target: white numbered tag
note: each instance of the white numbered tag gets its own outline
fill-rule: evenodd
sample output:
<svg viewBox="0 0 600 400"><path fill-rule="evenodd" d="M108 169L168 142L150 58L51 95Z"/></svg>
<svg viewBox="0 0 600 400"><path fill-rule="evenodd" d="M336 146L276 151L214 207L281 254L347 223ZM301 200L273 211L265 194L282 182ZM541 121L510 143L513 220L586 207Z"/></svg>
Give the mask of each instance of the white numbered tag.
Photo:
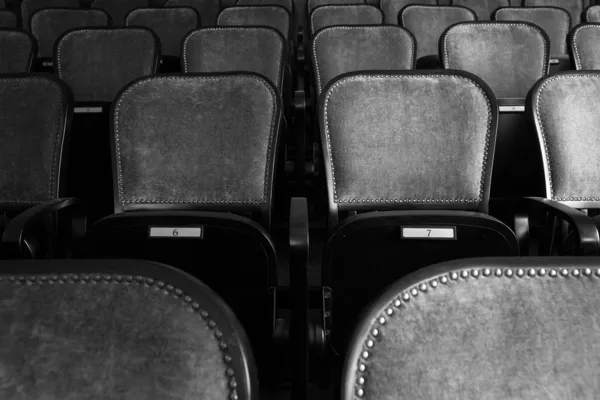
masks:
<svg viewBox="0 0 600 400"><path fill-rule="evenodd" d="M202 238L202 227L150 227L149 232L149 237L174 238Z"/></svg>
<svg viewBox="0 0 600 400"><path fill-rule="evenodd" d="M415 239L456 239L456 234L455 227L402 227L402 238Z"/></svg>
<svg viewBox="0 0 600 400"><path fill-rule="evenodd" d="M103 110L102 107L75 107L74 109L74 113L78 114L89 113L102 113Z"/></svg>
<svg viewBox="0 0 600 400"><path fill-rule="evenodd" d="M499 106L499 112L503 113L510 112L524 112L525 110L525 106L523 105L516 105L514 106Z"/></svg>

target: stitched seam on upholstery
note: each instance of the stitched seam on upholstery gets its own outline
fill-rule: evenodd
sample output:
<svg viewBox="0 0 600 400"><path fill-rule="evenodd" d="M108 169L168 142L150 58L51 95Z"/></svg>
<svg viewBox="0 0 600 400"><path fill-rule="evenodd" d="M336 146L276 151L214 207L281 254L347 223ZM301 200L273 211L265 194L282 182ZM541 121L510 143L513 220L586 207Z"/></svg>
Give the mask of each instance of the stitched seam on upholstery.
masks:
<svg viewBox="0 0 600 400"><path fill-rule="evenodd" d="M329 5L321 6L314 10L311 14L310 18L311 18L310 22L311 30L314 25L314 18L318 11L323 11L337 9L343 9L350 8L355 10L360 8L361 9L368 9L366 10L372 9L377 10L381 22L383 21L383 17L381 11L377 8L371 5L367 4L340 4L336 5ZM311 33L314 34L314 30L312 30Z"/></svg>
<svg viewBox="0 0 600 400"><path fill-rule="evenodd" d="M406 11L419 8L424 9L443 9L452 11L456 10L460 10L464 12L467 11L462 8L457 7L453 6L441 5L424 5L412 4L408 6L410 7L406 7L400 16L401 16L401 21L403 26L405 26L404 13L405 15ZM470 13L474 13L473 11L469 9Z"/></svg>
<svg viewBox="0 0 600 400"><path fill-rule="evenodd" d="M55 125L55 134L54 145L51 157L51 162L50 179L48 183L47 192L49 198L57 198L57 194L54 193L57 179L56 161L61 134L60 134L62 118L62 110L65 106L66 100L63 92L60 86L58 86L55 82L38 77L26 77L21 80L25 80L40 81L50 83L54 88L58 90L60 96L60 100L55 111L56 118ZM31 204L37 204L40 203L36 201L24 200L0 199L0 203ZM11 78L12 81L15 78ZM7 79L3 79L5 82Z"/></svg>
<svg viewBox="0 0 600 400"><path fill-rule="evenodd" d="M364 76L353 76L342 79L333 84L326 93L324 104L325 134L327 149L330 161L333 187L333 202L338 203L478 203L482 202L485 183L485 178L487 170L487 160L491 130L492 111L489 99L482 88L474 81L466 77L454 75L437 75L433 74L431 75L388 76L384 75ZM477 199L460 198L422 199L418 198L370 199L357 199L339 200L337 193L337 189L335 177L335 170L333 161L330 132L328 118L328 106L329 100L335 90L345 83L361 79L394 79L398 80L408 78L428 78L451 77L469 82L475 85L479 92L484 98L486 102L488 114L487 125L487 130L485 138L484 152L479 194Z"/></svg>
<svg viewBox="0 0 600 400"><path fill-rule="evenodd" d="M111 274L82 274L68 273L59 275L18 275L0 276L0 283L4 282L14 286L35 285L44 285L49 286L57 284L92 285L102 284L109 285L119 284L125 287L132 285L145 288L147 292L154 289L160 289L165 296L169 295L175 299L179 299L185 310L193 312L201 317L209 330L213 332L211 336L216 340L218 349L221 354L225 367L223 372L228 382L226 389L229 393L228 399L238 399L236 372L231 364L233 360L230 354L227 339L217 324L193 297L174 285L153 278L140 276Z"/></svg>
<svg viewBox="0 0 600 400"><path fill-rule="evenodd" d="M269 34L274 33L271 29L260 27L247 26L247 27L226 26L221 27L203 28L188 34L184 40L183 51L184 72L188 73L187 53L188 41L193 37L205 31L217 31L221 30L238 31L246 31L251 30L268 32ZM283 71L284 61L285 39L284 40L278 31L274 36L276 36L281 44L281 48L278 66L277 65L278 77L278 84L280 88L283 87Z"/></svg>
<svg viewBox="0 0 600 400"><path fill-rule="evenodd" d="M179 12L189 12L190 10L194 10L194 13L192 13L196 19L196 26L198 26L198 19L199 13L191 7L187 6L178 6L176 7L152 8L141 8L135 9L128 13L125 22L126 27L128 27L130 17L135 14L139 14L144 15L156 13L173 13L170 15L175 15Z"/></svg>
<svg viewBox="0 0 600 400"><path fill-rule="evenodd" d="M360 354L355 361L356 369L354 373L355 377L354 384L354 399L359 400L364 396L368 373L368 363L371 353L378 343L387 339L381 331L388 321L395 314L399 314L417 300L420 294L424 296L440 287L450 284L459 284L471 279L498 278L512 278L521 279L547 278L551 279L564 278L600 278L600 267L594 271L590 268L577 268L569 269L557 267L547 268L540 267L518 268L513 267L505 268L488 268L476 267L456 270L439 275L429 280L424 280L396 294L371 323L368 332L362 337L363 345Z"/></svg>
<svg viewBox="0 0 600 400"><path fill-rule="evenodd" d="M390 29L403 32L403 34L407 33L406 29L397 25L382 25L378 26L333 26L325 28L318 33L313 39L312 56L314 61L317 80L317 86L319 93L323 90L322 86L318 60L316 49L318 38L327 32L339 30L377 30ZM406 35L410 40L412 45L410 58L412 61L410 66L414 66L414 60L416 56L416 42L414 38L410 33Z"/></svg>
<svg viewBox="0 0 600 400"><path fill-rule="evenodd" d="M219 14L217 18L217 25L220 25L220 20L223 14L224 15L226 12L231 11L241 10L254 9L266 9L264 8L272 9L276 10L282 8L285 10L285 8L281 6L273 5L267 6L269 5L250 5L246 6L238 6L228 7L222 10ZM288 26L292 22L288 20ZM287 9L285 13L287 14Z"/></svg>
<svg viewBox="0 0 600 400"><path fill-rule="evenodd" d="M272 115L267 150L267 159L264 178L263 197L260 201L242 200L195 200L191 201L177 200L157 200L141 198L135 198L125 201L124 193L120 143L119 134L119 124L120 120L119 115L123 99L134 89L149 82L168 80L172 81L198 79L207 81L214 80L222 80L223 76L154 76L135 83L127 88L119 97L115 107L115 112L114 129L117 166L117 175L118 193L120 202L123 207L127 204L249 204L253 205L266 203L267 199L270 168L271 161L274 156L272 147L272 143L275 132L275 126L277 122L277 114L276 99L278 95L274 91L270 85L264 85L269 90L272 100L273 117ZM241 75L246 78L257 81L264 84L266 80L253 75Z"/></svg>
<svg viewBox="0 0 600 400"><path fill-rule="evenodd" d="M132 32L143 32L146 34L150 33L145 29L140 29L133 27L122 27L120 28L111 28L89 29L78 29L74 31L68 33L61 38L57 45L57 65L58 75L60 79L63 79L62 72L64 72L61 67L62 63L61 60L62 46L67 39L74 35L81 33L91 33L95 32L112 34L110 33L119 31ZM153 52L156 56L157 52L157 41L153 34L152 36L153 48Z"/></svg>
<svg viewBox="0 0 600 400"><path fill-rule="evenodd" d="M520 23L500 22L496 23L492 23L480 24L464 23L451 27L446 33L443 38L443 48L445 60L444 61L444 69L451 69L448 53L447 44L448 37L451 32L462 27L485 26L489 26L493 25L500 26L513 26L522 27L533 30L539 34L542 39L544 48L544 57L542 69L542 76L545 76L547 74L548 66L548 44L544 37L542 30L535 25L528 25Z"/></svg>
<svg viewBox="0 0 600 400"><path fill-rule="evenodd" d="M582 69L581 61L579 51L579 49L577 45L577 39L581 31L588 28L594 28L599 29L600 27L597 25L584 25L577 28L576 28L572 38L573 50L575 57L575 62L577 71L578 70Z"/></svg>

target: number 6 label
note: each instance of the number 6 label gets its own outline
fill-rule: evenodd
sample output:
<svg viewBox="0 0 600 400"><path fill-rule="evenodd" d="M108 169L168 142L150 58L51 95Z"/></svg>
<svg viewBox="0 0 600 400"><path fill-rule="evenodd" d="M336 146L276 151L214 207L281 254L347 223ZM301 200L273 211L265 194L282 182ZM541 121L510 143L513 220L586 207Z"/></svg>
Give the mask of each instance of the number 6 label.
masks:
<svg viewBox="0 0 600 400"><path fill-rule="evenodd" d="M196 227L149 227L149 237L158 238L203 238L203 226L198 226Z"/></svg>

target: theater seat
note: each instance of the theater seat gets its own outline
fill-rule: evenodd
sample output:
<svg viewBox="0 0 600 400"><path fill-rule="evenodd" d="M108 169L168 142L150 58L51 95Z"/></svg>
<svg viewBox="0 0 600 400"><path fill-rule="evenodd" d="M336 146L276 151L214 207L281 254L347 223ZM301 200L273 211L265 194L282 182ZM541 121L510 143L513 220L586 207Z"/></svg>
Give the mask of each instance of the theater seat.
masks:
<svg viewBox="0 0 600 400"><path fill-rule="evenodd" d="M493 14L496 9L503 7L508 7L511 5L509 0L452 0L451 3L454 6L459 6L466 7L472 10L476 13L478 20L482 21L491 20Z"/></svg>
<svg viewBox="0 0 600 400"><path fill-rule="evenodd" d="M318 7L311 12L310 17L310 33L313 35L322 28L340 25L373 25L382 24L383 20L383 14L379 9L371 5L330 5Z"/></svg>
<svg viewBox="0 0 600 400"><path fill-rule="evenodd" d="M18 22L17 17L14 12L7 10L0 10L0 28L5 29L16 29L18 26Z"/></svg>
<svg viewBox="0 0 600 400"><path fill-rule="evenodd" d="M130 11L140 8L147 8L149 5L148 0L94 0L90 7L95 9L99 9L103 10L109 14L111 18L113 27L121 27L125 26L125 18Z"/></svg>
<svg viewBox="0 0 600 400"><path fill-rule="evenodd" d="M185 273L167 265L138 260L53 260L49 261L0 261L0 362L1 377L0 398L37 400L48 399L92 399L127 398L143 400L189 399L258 399L257 371L248 339L237 318L227 304L205 284Z"/></svg>
<svg viewBox="0 0 600 400"><path fill-rule="evenodd" d="M403 8L407 6L416 4L421 5L438 5L440 1L436 0L381 0L380 7L384 15L384 23L387 24L394 25L398 24L398 16L400 12Z"/></svg>
<svg viewBox="0 0 600 400"><path fill-rule="evenodd" d="M600 344L597 340L600 312L597 305L600 300L600 263L597 258L488 258L454 261L431 266L394 282L361 314L353 336L343 372L341 400L411 399L416 400L443 399L595 399L599 390Z"/></svg>
<svg viewBox="0 0 600 400"><path fill-rule="evenodd" d="M6 74L25 73L31 71L35 55L37 51L37 43L34 37L30 34L23 31L12 29L0 29L0 74Z"/></svg>
<svg viewBox="0 0 600 400"><path fill-rule="evenodd" d="M577 26L571 30L568 40L569 42L569 50L576 70L600 70L600 48L598 45L600 38L600 23L585 23Z"/></svg>
<svg viewBox="0 0 600 400"><path fill-rule="evenodd" d="M164 3L164 7L191 7L195 9L200 17L201 25L202 27L206 27L215 26L217 17L219 13L219 2L211 0L168 0Z"/></svg>

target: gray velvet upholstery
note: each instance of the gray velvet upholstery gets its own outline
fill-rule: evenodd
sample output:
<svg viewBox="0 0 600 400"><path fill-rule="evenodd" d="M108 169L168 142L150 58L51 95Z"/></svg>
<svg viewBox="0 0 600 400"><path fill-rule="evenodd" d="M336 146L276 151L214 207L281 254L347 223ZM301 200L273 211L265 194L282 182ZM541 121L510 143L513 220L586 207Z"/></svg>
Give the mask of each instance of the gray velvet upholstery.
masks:
<svg viewBox="0 0 600 400"><path fill-rule="evenodd" d="M586 9L585 14L585 22L594 23L600 23L600 5L594 5Z"/></svg>
<svg viewBox="0 0 600 400"><path fill-rule="evenodd" d="M340 25L375 25L383 23L383 14L379 9L371 5L333 5L329 6L323 6L319 7L312 12L310 16L310 25L312 34L325 27Z"/></svg>
<svg viewBox="0 0 600 400"><path fill-rule="evenodd" d="M597 110L600 103L600 73L590 71L585 73L568 73L548 77L534 93L532 109L541 143L544 161L547 197L559 201L600 201L600 192L598 184L600 180L600 163L596 154L600 148L600 115Z"/></svg>
<svg viewBox="0 0 600 400"><path fill-rule="evenodd" d="M600 24L586 24L574 28L571 37L570 47L576 70L596 70L600 69Z"/></svg>
<svg viewBox="0 0 600 400"><path fill-rule="evenodd" d="M508 7L511 5L509 0L452 0L452 5L461 6L469 8L475 12L477 16L478 20L492 20L492 13L497 9L501 7Z"/></svg>
<svg viewBox="0 0 600 400"><path fill-rule="evenodd" d="M118 177L116 184L119 201L126 212L131 204L170 207L174 205L194 206L199 209L206 205L226 207L232 205L244 206L249 210L258 210L268 202L272 173L271 165L277 150L276 145L279 123L277 103L278 94L266 80L255 75L189 76L147 78L129 87L117 101L114 116L114 132Z"/></svg>
<svg viewBox="0 0 600 400"><path fill-rule="evenodd" d="M29 24L31 16L37 11L41 9L48 8L78 8L79 4L78 0L23 0L21 3L21 9L22 25L24 30L29 30Z"/></svg>
<svg viewBox="0 0 600 400"><path fill-rule="evenodd" d="M166 7L191 7L195 9L200 17L200 22L202 27L215 26L217 18L219 11L219 2L212 0L167 0L164 5Z"/></svg>
<svg viewBox="0 0 600 400"><path fill-rule="evenodd" d="M75 101L89 101L112 102L119 91L126 85L135 79L156 73L156 60L158 56L157 39L151 31L145 28L120 28L116 29L84 29L70 32L62 37L57 46L56 59L56 65L59 77L69 85L73 91Z"/></svg>
<svg viewBox="0 0 600 400"><path fill-rule="evenodd" d="M282 35L272 28L252 27L218 27L196 30L184 39L183 58L184 73L210 73L244 71L257 73L269 79L281 92L283 85L286 43Z"/></svg>
<svg viewBox="0 0 600 400"><path fill-rule="evenodd" d="M415 37L417 44L417 59L426 56L439 54L439 40L445 30L452 25L461 22L477 21L477 17L474 12L464 7L450 6L437 6L415 5L405 7L401 12L398 19L400 24L411 32Z"/></svg>
<svg viewBox="0 0 600 400"><path fill-rule="evenodd" d="M324 144L327 179L331 183L329 193L333 202L350 208L357 203L382 204L400 209L422 204L442 209L450 203L465 210L475 210L484 200L484 187L488 168L489 144L497 134L491 124L494 113L489 98L480 85L471 79L458 75L442 75L438 73L416 74L390 72L386 74L357 74L337 79L322 95L320 115L320 129Z"/></svg>
<svg viewBox="0 0 600 400"><path fill-rule="evenodd" d="M453 26L442 37L442 56L444 68L465 70L482 78L492 89L497 98L524 98L537 80L548 73L549 55L549 43L543 32L536 26L525 23L493 22L484 22L480 23L465 23Z"/></svg>
<svg viewBox="0 0 600 400"><path fill-rule="evenodd" d="M381 0L380 7L384 15L384 24L398 25L398 17L401 10L405 7L413 4L434 5L438 4L437 0Z"/></svg>
<svg viewBox="0 0 600 400"><path fill-rule="evenodd" d="M597 257L547 257L461 260L432 266L398 281L367 310L353 338L352 351L346 360L343 400L380 400L384 399L407 400L453 399L470 400L495 399L534 400L561 399L595 399L600 389L598 376L600 361L600 342L596 341L600 316L597 305L600 301L600 265Z"/></svg>
<svg viewBox="0 0 600 400"><path fill-rule="evenodd" d="M318 7L328 5L335 5L368 4L363 0L307 0L307 5L309 13Z"/></svg>
<svg viewBox="0 0 600 400"><path fill-rule="evenodd" d="M18 24L17 16L12 12L7 10L0 10L0 29L13 29L17 28Z"/></svg>
<svg viewBox="0 0 600 400"><path fill-rule="evenodd" d="M516 7L512 8L505 8L497 12L495 16L495 20L500 21L524 21L532 23L538 26L544 30L548 36L550 41L550 51L552 56L565 56L567 53L567 36L570 30L571 24L570 14L565 10L553 7Z"/></svg>
<svg viewBox="0 0 600 400"><path fill-rule="evenodd" d="M62 262L78 273L56 273L56 263L40 262L50 270L47 274L0 274L0 317L3 322L0 328L0 398L13 400L78 399L194 400L201 399L221 400L257 398L248 392L258 391L253 361L244 362L241 354L251 355L246 336L231 310L204 285L190 278L184 279L166 267L160 269L161 274L148 274L147 269L154 271L161 265L144 261L110 260L106 261L79 260ZM91 271L89 267L124 265L138 266L137 275ZM11 267L32 265L11 263Z"/></svg>
<svg viewBox="0 0 600 400"><path fill-rule="evenodd" d="M193 8L187 7L168 7L166 8L155 8L137 9L128 14L126 18L126 26L130 27L137 26L146 27L150 29L156 34L160 41L161 54L167 56L180 57L182 44L184 37L191 31L200 27L200 18L197 12Z"/></svg>
<svg viewBox="0 0 600 400"><path fill-rule="evenodd" d="M581 21L582 15L584 8L584 4L582 0L523 0L523 7L546 6L550 6L559 7L564 9L568 11L571 17L572 25L574 26L578 25Z"/></svg>
<svg viewBox="0 0 600 400"><path fill-rule="evenodd" d="M25 32L14 30L0 30L0 73L20 73L29 72L34 50L34 40L30 35Z"/></svg>
<svg viewBox="0 0 600 400"><path fill-rule="evenodd" d="M276 5L281 6L287 9L291 14L293 11L293 0L237 0L236 6L260 5Z"/></svg>
<svg viewBox="0 0 600 400"><path fill-rule="evenodd" d="M264 26L271 27L278 30L284 37L288 41L290 33L290 16L285 8L278 6L246 6L242 7L233 7L227 8L221 11L218 17L217 26Z"/></svg>
<svg viewBox="0 0 600 400"><path fill-rule="evenodd" d="M313 40L312 47L312 61L317 83L317 94L320 94L324 87L333 79L341 74L366 70L402 70L415 69L416 44L411 34L406 30L398 26L381 26L338 26L326 28L317 33Z"/></svg>
<svg viewBox="0 0 600 400"><path fill-rule="evenodd" d="M0 124L2 128L0 136L0 148L4 149L0 158L0 170L4 171L0 176L0 204L26 205L35 204L58 198L60 193L59 170L63 149L68 101L66 91L53 81L46 78L35 76L27 77L0 78L0 106L3 111L0 115Z"/></svg>
<svg viewBox="0 0 600 400"><path fill-rule="evenodd" d="M38 45L38 57L47 58L53 57L54 53L54 47L60 36L69 30L77 28L92 27L109 27L109 17L107 13L101 10L85 9L42 9L33 14L31 21L31 33L36 38Z"/></svg>
<svg viewBox="0 0 600 400"><path fill-rule="evenodd" d="M107 12L111 17L113 26L117 27L121 27L125 25L125 19L128 13L133 10L139 8L145 8L149 7L148 0L94 0L92 7L93 8L101 9Z"/></svg>

